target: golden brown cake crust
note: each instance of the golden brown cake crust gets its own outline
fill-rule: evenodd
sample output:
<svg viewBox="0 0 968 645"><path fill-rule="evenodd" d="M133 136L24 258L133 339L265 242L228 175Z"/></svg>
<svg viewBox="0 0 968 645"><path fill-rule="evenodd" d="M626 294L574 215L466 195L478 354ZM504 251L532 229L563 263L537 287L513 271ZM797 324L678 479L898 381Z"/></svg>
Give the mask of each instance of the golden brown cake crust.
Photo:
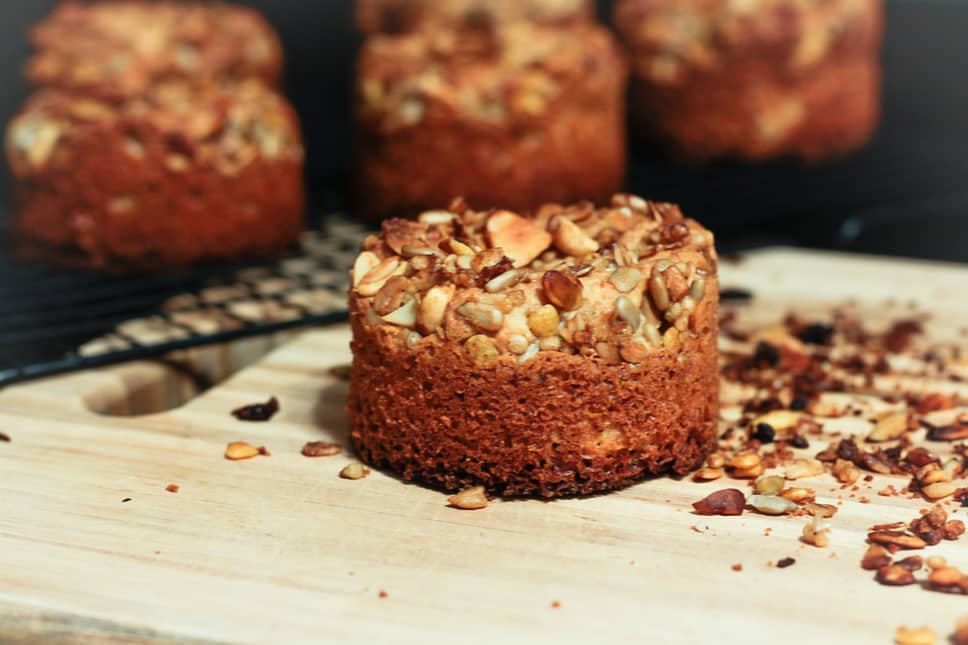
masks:
<svg viewBox="0 0 968 645"><path fill-rule="evenodd" d="M283 62L281 45L274 31L258 12L243 7L217 2L196 2L129 0L102 0L94 2L67 1L59 4L50 15L31 30L31 39L37 51L28 64L27 75L33 85L78 92L103 100L123 100L140 94L157 82L180 79L205 82L213 80L259 78L272 87L279 84Z"/></svg>
<svg viewBox="0 0 968 645"><path fill-rule="evenodd" d="M548 201L566 202L578 199L605 199L619 188L624 177L626 156L625 113L626 66L610 35L596 26L552 30L522 23L496 29L427 32L393 37L371 36L361 55L358 72L357 133L357 190L363 210L375 217L412 214L462 195L476 208L499 206L530 211Z"/></svg>
<svg viewBox="0 0 968 645"><path fill-rule="evenodd" d="M879 0L816 0L809 2L782 0L715 1L620 0L615 9L615 23L631 51L633 71L631 117L642 131L664 140L683 155L699 159L726 156L753 159L788 156L816 159L839 155L863 145L870 137L879 119L881 71L877 56L883 32L882 6Z"/></svg>
<svg viewBox="0 0 968 645"><path fill-rule="evenodd" d="M280 252L299 237L303 206L301 139L296 115L286 101L257 81L204 88L177 83L157 85L141 99L115 105L48 90L35 94L7 129L6 152L15 180L14 226L24 254L54 263L121 270L178 267L197 261L270 255Z"/></svg>
<svg viewBox="0 0 968 645"><path fill-rule="evenodd" d="M610 208L595 209L588 204L543 207L535 220L506 211L474 212L457 203L450 210L425 213L419 223L388 219L381 234L368 239L354 269L350 302L354 359L348 408L353 442L364 461L405 478L450 490L481 484L494 494L550 497L596 493L625 486L653 473L685 473L699 465L715 442L718 413L716 257L711 234L673 207L619 194Z"/></svg>
<svg viewBox="0 0 968 645"><path fill-rule="evenodd" d="M543 24L558 26L591 21L594 17L594 3L590 0L447 0L443 2L439 0L356 0L356 19L358 27L365 33L396 33L421 28L432 28L457 24L469 20L492 20L499 22L522 20Z"/></svg>

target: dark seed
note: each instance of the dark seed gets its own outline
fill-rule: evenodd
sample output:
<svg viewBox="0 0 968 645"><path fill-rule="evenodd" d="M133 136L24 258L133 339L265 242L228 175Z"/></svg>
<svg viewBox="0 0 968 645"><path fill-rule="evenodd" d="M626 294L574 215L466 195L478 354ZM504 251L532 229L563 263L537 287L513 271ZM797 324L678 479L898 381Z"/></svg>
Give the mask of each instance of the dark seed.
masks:
<svg viewBox="0 0 968 645"><path fill-rule="evenodd" d="M769 423L758 423L753 437L757 439L762 443L771 443L775 440L776 432L775 430Z"/></svg>
<svg viewBox="0 0 968 645"><path fill-rule="evenodd" d="M785 557L777 562L777 568L785 568L793 565L797 561L791 557Z"/></svg>
<svg viewBox="0 0 968 645"><path fill-rule="evenodd" d="M244 406L232 411L232 415L238 419L244 421L269 421L280 409L278 401L276 397L272 397L268 402Z"/></svg>
<svg viewBox="0 0 968 645"><path fill-rule="evenodd" d="M720 300L724 302L742 302L751 300L753 297L753 293L749 290L737 288L724 288L720 290Z"/></svg>
<svg viewBox="0 0 968 645"><path fill-rule="evenodd" d="M779 350L774 346L766 342L761 341L757 344L753 358L753 364L757 367L774 367L779 363L780 355Z"/></svg>
<svg viewBox="0 0 968 645"><path fill-rule="evenodd" d="M809 403L808 399L804 397L797 397L792 400L790 405L790 409L796 411L801 411L806 410Z"/></svg>
<svg viewBox="0 0 968 645"><path fill-rule="evenodd" d="M800 435L794 435L791 439L791 445L796 448L803 449L809 448L809 442L804 436Z"/></svg>
<svg viewBox="0 0 968 645"><path fill-rule="evenodd" d="M832 326L818 323L808 325L798 334L798 338L805 343L819 345L825 345L829 343L834 330Z"/></svg>
<svg viewBox="0 0 968 645"><path fill-rule="evenodd" d="M122 503L128 503L128 502L132 501L132 498L128 497L121 499Z"/></svg>

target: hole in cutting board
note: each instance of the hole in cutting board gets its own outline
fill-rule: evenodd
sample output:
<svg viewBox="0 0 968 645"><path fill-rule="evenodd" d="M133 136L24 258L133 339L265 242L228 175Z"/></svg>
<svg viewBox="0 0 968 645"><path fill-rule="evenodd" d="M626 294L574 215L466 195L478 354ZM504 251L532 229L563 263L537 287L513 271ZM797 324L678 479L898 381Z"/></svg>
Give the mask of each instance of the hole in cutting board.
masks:
<svg viewBox="0 0 968 645"><path fill-rule="evenodd" d="M293 338L296 332L287 332L263 337L248 338L231 343L176 352L156 361L141 361L101 370L118 376L114 386L100 388L84 396L84 405L93 413L109 416L132 417L163 413L183 406L207 390L223 382L234 374L259 360L275 348Z"/></svg>

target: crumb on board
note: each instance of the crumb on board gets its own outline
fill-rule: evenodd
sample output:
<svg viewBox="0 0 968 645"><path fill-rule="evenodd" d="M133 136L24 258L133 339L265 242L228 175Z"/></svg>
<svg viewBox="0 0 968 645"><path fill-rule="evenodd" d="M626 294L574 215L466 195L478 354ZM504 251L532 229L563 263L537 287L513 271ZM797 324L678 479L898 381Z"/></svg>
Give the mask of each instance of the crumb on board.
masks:
<svg viewBox="0 0 968 645"><path fill-rule="evenodd" d="M180 489L180 485L175 483L171 483L166 486L165 490L168 492L173 493L178 493Z"/></svg>

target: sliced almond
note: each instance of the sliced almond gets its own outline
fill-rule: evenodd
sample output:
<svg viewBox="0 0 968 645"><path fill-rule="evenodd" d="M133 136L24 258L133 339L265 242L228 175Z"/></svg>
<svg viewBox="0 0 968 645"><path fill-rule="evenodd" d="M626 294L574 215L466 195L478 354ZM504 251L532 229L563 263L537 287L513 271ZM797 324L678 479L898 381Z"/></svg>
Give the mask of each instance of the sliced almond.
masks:
<svg viewBox="0 0 968 645"><path fill-rule="evenodd" d="M493 248L500 248L512 262L515 268L520 268L528 265L545 251L551 244L552 236L537 226L533 221L509 211L502 210L494 213L489 216L485 225L485 231L488 243Z"/></svg>
<svg viewBox="0 0 968 645"><path fill-rule="evenodd" d="M417 317L418 327L426 334L430 334L436 331L443 322L447 307L454 294L454 285L439 285L431 288L424 295L420 305Z"/></svg>
<svg viewBox="0 0 968 645"><path fill-rule="evenodd" d="M588 254L593 253L599 249L599 244L582 230L579 226L566 217L560 215L553 217L548 226L552 233L551 237L554 244L562 253L574 257L581 257Z"/></svg>
<svg viewBox="0 0 968 645"><path fill-rule="evenodd" d="M357 286L357 290L359 294L365 297L373 296L380 291L388 279L394 275L402 269L405 270L406 265L402 263L399 257L392 256L385 259L375 266L362 277Z"/></svg>

